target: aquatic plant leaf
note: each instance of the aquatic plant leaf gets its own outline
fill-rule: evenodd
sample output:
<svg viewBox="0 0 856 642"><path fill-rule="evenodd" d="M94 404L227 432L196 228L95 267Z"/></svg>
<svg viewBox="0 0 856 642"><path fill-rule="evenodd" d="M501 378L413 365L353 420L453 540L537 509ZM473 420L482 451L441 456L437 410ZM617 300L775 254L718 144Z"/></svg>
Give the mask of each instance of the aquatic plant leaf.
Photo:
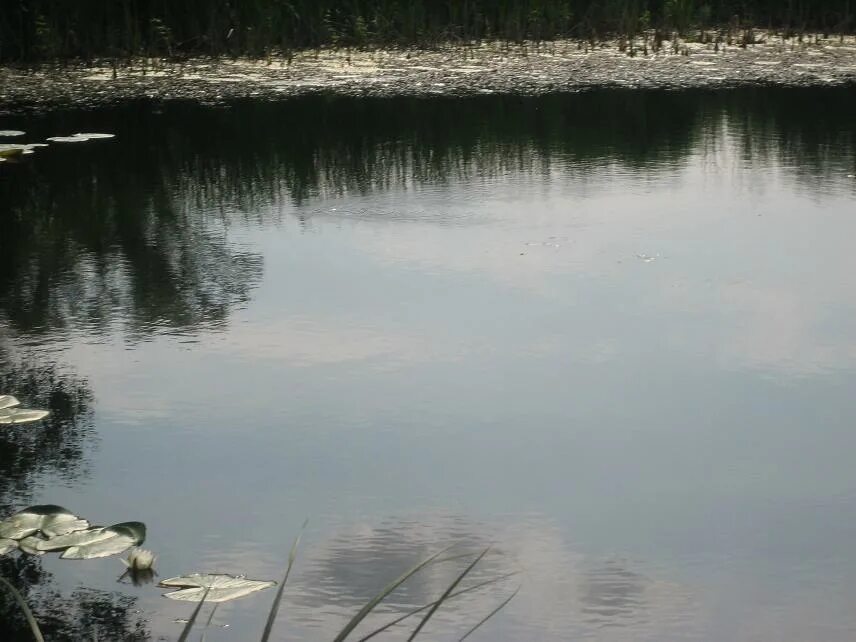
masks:
<svg viewBox="0 0 856 642"><path fill-rule="evenodd" d="M90 525L89 521L71 514L46 515L40 529L43 534L48 538L53 538L88 529Z"/></svg>
<svg viewBox="0 0 856 642"><path fill-rule="evenodd" d="M45 551L39 548L40 543L46 540L36 535L31 535L18 541L18 547L23 552L32 555L44 555Z"/></svg>
<svg viewBox="0 0 856 642"><path fill-rule="evenodd" d="M24 131L16 130L0 130L0 137L15 137L24 135L25 133Z"/></svg>
<svg viewBox="0 0 856 642"><path fill-rule="evenodd" d="M93 534L93 540L67 547L60 557L62 559L92 559L110 556L121 553L134 546L138 546L144 542L146 534L146 526L140 522L126 522L94 530L99 532Z"/></svg>
<svg viewBox="0 0 856 642"><path fill-rule="evenodd" d="M115 536L103 527L94 527L50 538L43 541L39 548L44 551L53 551L65 549L75 546L85 546L111 538Z"/></svg>
<svg viewBox="0 0 856 642"><path fill-rule="evenodd" d="M48 536L60 535L89 527L88 523L61 506L53 505L36 505L24 509L0 522L0 538L5 538L19 540L46 528Z"/></svg>
<svg viewBox="0 0 856 642"><path fill-rule="evenodd" d="M273 628L282 598L283 592L295 560L298 545L308 522L308 518L304 523L289 552L288 561L284 576L273 602L260 642L267 642L269 638Z"/></svg>
<svg viewBox="0 0 856 642"><path fill-rule="evenodd" d="M447 588L441 596L428 611L408 638L408 642L412 641L419 633L441 605L446 601L458 585L473 569L491 549L487 547L463 570Z"/></svg>
<svg viewBox="0 0 856 642"><path fill-rule="evenodd" d="M26 148L22 145L4 144L0 144L0 158L4 159L14 157L22 154Z"/></svg>
<svg viewBox="0 0 856 642"><path fill-rule="evenodd" d="M494 609L467 632L458 641L462 642L479 628L506 606L518 593L521 587L519 585L516 590L507 598Z"/></svg>
<svg viewBox="0 0 856 642"><path fill-rule="evenodd" d="M334 642L341 642L346 639L366 616L391 593L408 579L425 567L436 560L441 554L446 552L451 547L447 547L429 557L413 567L388 584L363 607L345 626L334 639Z"/></svg>
<svg viewBox="0 0 856 642"><path fill-rule="evenodd" d="M26 154L32 154L34 149L38 147L47 147L47 144L39 143L34 143L32 144L0 144L0 161L10 160Z"/></svg>
<svg viewBox="0 0 856 642"><path fill-rule="evenodd" d="M66 143L70 143L83 142L96 139L104 139L113 138L115 134L99 133L77 133L71 136L59 136L49 137L46 139L53 142Z"/></svg>
<svg viewBox="0 0 856 642"><path fill-rule="evenodd" d="M365 642L405 620L432 607L440 601L436 600L414 609L378 628L360 638L357 642ZM452 593L446 598L446 602L459 596L499 582L510 577L519 574L516 570L496 577L486 580Z"/></svg>
<svg viewBox="0 0 856 642"><path fill-rule="evenodd" d="M118 534L127 536L135 539L138 545L142 544L146 538L146 527L144 523L135 521L118 523L106 528Z"/></svg>
<svg viewBox="0 0 856 642"><path fill-rule="evenodd" d="M194 574L162 580L158 585L163 588L180 587L180 590L165 593L164 597L176 600L193 601L200 601L208 590L206 601L215 603L227 601L239 598L260 590L275 586L277 582L271 581L250 580L225 574Z"/></svg>
<svg viewBox="0 0 856 642"><path fill-rule="evenodd" d="M125 536L114 535L114 536L86 544L67 548L60 556L61 559L95 559L120 554L135 545L135 540Z"/></svg>
<svg viewBox="0 0 856 642"><path fill-rule="evenodd" d="M7 425L27 423L42 420L50 414L50 411L41 410L14 408L0 409L0 425L4 424Z"/></svg>
<svg viewBox="0 0 856 642"><path fill-rule="evenodd" d="M0 556L4 555L18 548L18 544L16 540L3 538L4 539L0 539Z"/></svg>
<svg viewBox="0 0 856 642"><path fill-rule="evenodd" d="M18 399L11 395L0 395L0 409L5 409L19 405L20 403Z"/></svg>

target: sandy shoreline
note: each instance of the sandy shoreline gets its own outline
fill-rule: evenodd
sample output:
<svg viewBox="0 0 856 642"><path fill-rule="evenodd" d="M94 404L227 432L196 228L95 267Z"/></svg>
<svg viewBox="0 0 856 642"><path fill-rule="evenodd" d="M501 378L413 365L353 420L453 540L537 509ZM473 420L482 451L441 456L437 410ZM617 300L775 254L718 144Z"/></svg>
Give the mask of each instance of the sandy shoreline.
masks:
<svg viewBox="0 0 856 642"><path fill-rule="evenodd" d="M619 50L618 42L607 41L592 49L587 43L573 40L506 46L500 43L483 43L470 46L450 45L430 50L323 50L298 53L290 60L193 59L182 62L137 61L131 66L118 66L115 75L111 65L24 68L0 67L0 110L11 111L94 105L145 97L164 100L187 99L213 103L249 96L270 99L322 92L362 96L390 96L471 95L500 93L533 94L581 90L602 87L675 88L725 87L758 84L786 86L830 86L856 83L856 37L805 37L803 42L757 31L760 43L747 46L692 42L664 43L660 52L643 54L640 45L635 57Z"/></svg>

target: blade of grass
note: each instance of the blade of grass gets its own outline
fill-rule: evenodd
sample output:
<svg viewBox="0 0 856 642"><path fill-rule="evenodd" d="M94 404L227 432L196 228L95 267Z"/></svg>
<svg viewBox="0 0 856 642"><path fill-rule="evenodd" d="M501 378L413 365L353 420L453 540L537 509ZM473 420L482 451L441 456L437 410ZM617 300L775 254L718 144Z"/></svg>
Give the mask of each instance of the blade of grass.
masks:
<svg viewBox="0 0 856 642"><path fill-rule="evenodd" d="M520 589L519 585L516 590L498 606L460 638L459 642L462 642L491 618L495 615L511 601L516 596Z"/></svg>
<svg viewBox="0 0 856 642"><path fill-rule="evenodd" d="M200 637L200 642L205 642L207 632L210 626L217 609L219 603L215 603L215 604L210 613L202 633Z"/></svg>
<svg viewBox="0 0 856 642"><path fill-rule="evenodd" d="M435 560L435 564L439 564L452 561L456 561L462 559L472 557L473 551L462 553L440 558Z"/></svg>
<svg viewBox="0 0 856 642"><path fill-rule="evenodd" d="M187 622L183 631L178 640L178 642L184 642L186 641L204 602L210 590L210 586L205 588L206 589L200 601L197 605L188 621Z"/></svg>
<svg viewBox="0 0 856 642"><path fill-rule="evenodd" d="M7 587L21 608L29 625L34 637L37 642L44 642L44 638L41 632L33 614L26 602L22 594L9 582L4 578L0 577L0 581Z"/></svg>
<svg viewBox="0 0 856 642"><path fill-rule="evenodd" d="M391 621L378 629L359 639L357 642L365 642L386 630L412 616L424 611L434 605L438 601L434 601L413 610ZM513 571L485 581L455 592L448 596L447 600L453 599L461 595L498 582L509 577L518 574L518 571Z"/></svg>
<svg viewBox="0 0 856 642"><path fill-rule="evenodd" d="M491 547L487 547L469 564L449 586L441 596L429 610L417 626L408 639L408 642L411 642L418 634L445 600L446 601L457 586L464 578L481 560L489 551Z"/></svg>
<svg viewBox="0 0 856 642"><path fill-rule="evenodd" d="M261 642L267 642L272 630L279 608L285 586L295 560L297 548L308 521L307 519L303 524L300 531L293 544L289 553L287 567L282 581L273 602L261 640Z"/></svg>
<svg viewBox="0 0 856 642"><path fill-rule="evenodd" d="M391 582L386 586L361 609L348 623L336 637L333 642L342 642L375 607L392 592L413 575L435 560L437 557L451 548L451 546L436 553L418 564Z"/></svg>

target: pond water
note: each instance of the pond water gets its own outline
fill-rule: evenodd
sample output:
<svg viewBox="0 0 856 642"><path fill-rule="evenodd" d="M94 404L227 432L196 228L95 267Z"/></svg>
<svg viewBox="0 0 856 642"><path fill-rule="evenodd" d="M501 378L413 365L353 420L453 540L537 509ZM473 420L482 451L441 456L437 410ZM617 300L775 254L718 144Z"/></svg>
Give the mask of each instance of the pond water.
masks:
<svg viewBox="0 0 856 642"><path fill-rule="evenodd" d="M328 640L384 583L431 553L453 543L465 552L494 547L471 581L515 571L519 574L446 604L428 624L425 639L456 639L520 585L518 596L470 639L501 640L852 640L856 635L856 404L856 252L856 88L716 91L599 91L563 96L402 99L310 97L277 103L246 101L217 107L140 101L92 110L0 117L0 129L24 129L23 143L88 131L116 133L116 139L50 145L0 170L0 391L54 411L44 424L4 427L0 433L0 507L5 514L35 503L58 503L98 524L143 520L161 578L199 570L280 580L291 542L309 518L275 631L275 639ZM158 588L116 582L123 568L116 558L77 562L11 555L0 560L0 573L23 588L53 639L176 639L193 604L163 599ZM207 640L259 639L274 591L265 591L218 607ZM372 620L377 625L440 594L466 560L417 576ZM12 604L0 602L3 639L24 634ZM385 639L406 639L404 626Z"/></svg>

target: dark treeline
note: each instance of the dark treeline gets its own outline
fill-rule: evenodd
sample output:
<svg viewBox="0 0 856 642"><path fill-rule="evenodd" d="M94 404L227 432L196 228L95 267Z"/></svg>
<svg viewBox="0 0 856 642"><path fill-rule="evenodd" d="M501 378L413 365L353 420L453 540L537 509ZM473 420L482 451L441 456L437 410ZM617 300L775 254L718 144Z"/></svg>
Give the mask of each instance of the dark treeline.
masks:
<svg viewBox="0 0 856 642"><path fill-rule="evenodd" d="M853 29L854 0L110 0L4 0L0 12L0 61L28 61L56 59L147 55L168 56L191 54L238 54L261 55L323 45L345 46L422 44L490 38L513 40L554 38L560 36L594 37L605 33L633 34L649 28L681 30L729 25L768 26L794 32L810 29L841 33Z"/></svg>

